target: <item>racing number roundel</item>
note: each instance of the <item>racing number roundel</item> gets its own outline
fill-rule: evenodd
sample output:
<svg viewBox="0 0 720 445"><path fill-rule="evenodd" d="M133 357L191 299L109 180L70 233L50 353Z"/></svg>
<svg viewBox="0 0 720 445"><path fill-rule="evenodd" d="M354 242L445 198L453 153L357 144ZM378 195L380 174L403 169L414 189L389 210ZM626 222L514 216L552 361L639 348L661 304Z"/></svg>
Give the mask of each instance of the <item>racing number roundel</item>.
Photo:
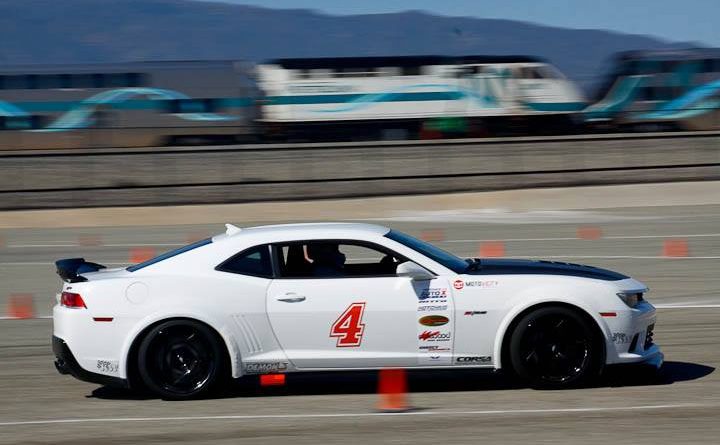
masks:
<svg viewBox="0 0 720 445"><path fill-rule="evenodd" d="M338 318L331 327L330 337L338 337L336 347L356 347L360 346L365 326L362 321L365 305L364 301L356 303L352 303Z"/></svg>

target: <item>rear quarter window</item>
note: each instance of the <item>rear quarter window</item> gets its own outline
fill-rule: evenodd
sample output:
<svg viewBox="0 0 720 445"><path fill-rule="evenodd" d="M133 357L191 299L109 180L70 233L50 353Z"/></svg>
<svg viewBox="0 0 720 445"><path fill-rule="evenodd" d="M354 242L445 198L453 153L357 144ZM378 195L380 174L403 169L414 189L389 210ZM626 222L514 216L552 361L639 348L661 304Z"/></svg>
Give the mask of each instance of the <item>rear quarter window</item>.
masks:
<svg viewBox="0 0 720 445"><path fill-rule="evenodd" d="M231 257L216 267L216 270L224 272L233 273L243 275L267 278L273 278L273 272L269 245L262 245L249 248Z"/></svg>

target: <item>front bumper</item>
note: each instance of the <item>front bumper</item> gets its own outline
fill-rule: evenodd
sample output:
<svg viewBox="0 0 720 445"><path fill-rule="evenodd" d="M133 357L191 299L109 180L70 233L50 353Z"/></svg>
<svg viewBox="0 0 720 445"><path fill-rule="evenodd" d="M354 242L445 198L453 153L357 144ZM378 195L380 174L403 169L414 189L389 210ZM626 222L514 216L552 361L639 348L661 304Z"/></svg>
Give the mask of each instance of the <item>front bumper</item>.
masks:
<svg viewBox="0 0 720 445"><path fill-rule="evenodd" d="M78 363L65 341L56 336L52 336L52 348L56 358L54 364L59 373L65 375L69 374L78 379L84 381L109 386L127 388L128 384L127 380L117 377L109 376L88 371L82 368Z"/></svg>
<svg viewBox="0 0 720 445"><path fill-rule="evenodd" d="M644 301L635 308L617 312L617 317L605 318L612 337L608 338L608 351L614 354L608 354L608 364L638 364L649 365L659 369L662 365L664 360L664 355L653 339L656 316L655 307Z"/></svg>

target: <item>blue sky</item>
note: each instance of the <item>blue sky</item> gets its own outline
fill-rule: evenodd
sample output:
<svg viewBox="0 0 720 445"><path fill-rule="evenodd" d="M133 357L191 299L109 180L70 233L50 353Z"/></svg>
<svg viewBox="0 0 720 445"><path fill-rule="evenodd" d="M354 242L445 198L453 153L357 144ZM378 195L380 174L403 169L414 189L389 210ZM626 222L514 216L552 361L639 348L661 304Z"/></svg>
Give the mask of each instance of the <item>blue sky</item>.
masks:
<svg viewBox="0 0 720 445"><path fill-rule="evenodd" d="M423 10L445 15L513 19L563 27L617 30L623 32L652 35L669 40L682 41L696 41L720 47L720 0L416 0L412 1L386 0L314 0L223 0L229 3L250 4L274 8L294 8L313 9L333 14L358 14L410 10Z"/></svg>

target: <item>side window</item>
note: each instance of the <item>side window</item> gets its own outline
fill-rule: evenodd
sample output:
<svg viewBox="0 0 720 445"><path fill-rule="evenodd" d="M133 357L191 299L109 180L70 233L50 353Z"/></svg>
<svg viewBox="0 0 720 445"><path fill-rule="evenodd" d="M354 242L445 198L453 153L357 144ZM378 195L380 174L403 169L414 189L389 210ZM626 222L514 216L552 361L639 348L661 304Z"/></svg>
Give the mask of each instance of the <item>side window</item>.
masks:
<svg viewBox="0 0 720 445"><path fill-rule="evenodd" d="M281 278L339 278L395 276L397 265L405 259L398 255L380 246L362 242L325 240L312 240L314 241L294 242L276 246L279 269Z"/></svg>
<svg viewBox="0 0 720 445"><path fill-rule="evenodd" d="M216 267L216 270L224 272L267 278L272 278L273 274L269 249L269 245L262 245L247 249L233 256Z"/></svg>

